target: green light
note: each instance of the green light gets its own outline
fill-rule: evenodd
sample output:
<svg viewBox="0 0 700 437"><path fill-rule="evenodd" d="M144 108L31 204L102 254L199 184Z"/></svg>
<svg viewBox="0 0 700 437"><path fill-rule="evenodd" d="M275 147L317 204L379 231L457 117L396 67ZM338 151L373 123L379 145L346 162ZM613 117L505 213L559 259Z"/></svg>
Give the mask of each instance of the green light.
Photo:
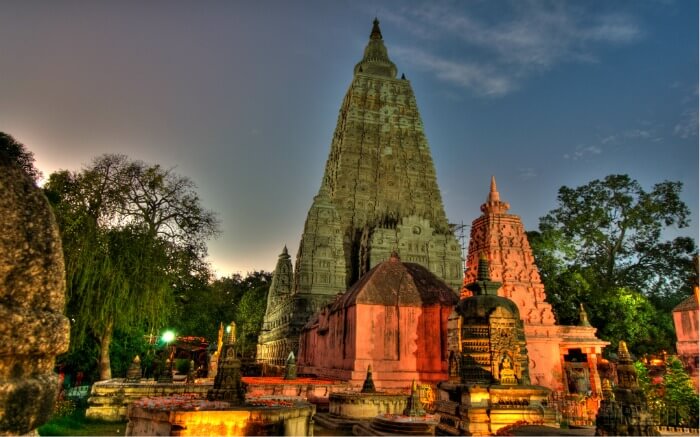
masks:
<svg viewBox="0 0 700 437"><path fill-rule="evenodd" d="M162 336L162 340L166 343L168 343L172 342L175 338L175 333L172 331L165 331Z"/></svg>
<svg viewBox="0 0 700 437"><path fill-rule="evenodd" d="M228 325L226 327L226 332L229 333L230 333L231 329L231 327L232 326Z"/></svg>

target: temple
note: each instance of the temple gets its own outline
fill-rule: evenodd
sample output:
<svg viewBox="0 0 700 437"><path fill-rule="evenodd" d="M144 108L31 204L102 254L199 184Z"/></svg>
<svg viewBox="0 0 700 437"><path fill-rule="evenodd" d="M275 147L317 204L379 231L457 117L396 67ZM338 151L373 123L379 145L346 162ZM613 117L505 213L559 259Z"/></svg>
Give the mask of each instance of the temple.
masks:
<svg viewBox="0 0 700 437"><path fill-rule="evenodd" d="M588 323L585 310L581 307L581 323L577 326L557 326L551 305L546 301L546 294L520 218L516 215L508 214L509 204L501 200L495 180L492 176L490 189L486 201L481 207L482 215L472 223L464 281L465 285L477 280L479 257L486 257L489 262L489 275L492 280L503 283L497 294L514 301L524 322L524 332L529 354L529 373L533 383L567 394L601 397L601 384L597 368L597 362L603 349L609 343L596 338L596 329ZM469 297L473 293L465 286L461 292L462 297Z"/></svg>
<svg viewBox="0 0 700 437"><path fill-rule="evenodd" d="M379 264L361 278L352 288L325 307L304 327L301 334L299 366L302 373L346 381L357 387L362 386L369 365L373 370L373 379L378 388L406 388L415 380L434 384L447 378L447 319L458 301L456 294L445 283L419 264L402 262L394 252L390 259Z"/></svg>
<svg viewBox="0 0 700 437"><path fill-rule="evenodd" d="M403 77L397 78L397 68L389 58L376 18L362 60L355 66L353 79L342 103L321 186L309 209L293 269L286 248L280 256L273 278L257 354L259 361L282 366L290 351L298 352L299 332L312 315L354 285L360 277L397 252L402 260L423 266L456 290L460 287L462 278L461 248L446 217L429 148L410 82Z"/></svg>

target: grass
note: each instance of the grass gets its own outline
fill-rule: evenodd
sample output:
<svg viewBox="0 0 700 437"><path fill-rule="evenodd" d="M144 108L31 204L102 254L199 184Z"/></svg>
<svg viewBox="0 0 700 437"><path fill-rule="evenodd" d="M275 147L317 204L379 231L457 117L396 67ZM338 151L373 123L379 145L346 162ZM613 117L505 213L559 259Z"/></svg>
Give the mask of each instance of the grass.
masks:
<svg viewBox="0 0 700 437"><path fill-rule="evenodd" d="M127 422L109 422L85 419L85 409L77 409L69 415L55 417L45 424L37 429L40 436L123 436L126 429Z"/></svg>

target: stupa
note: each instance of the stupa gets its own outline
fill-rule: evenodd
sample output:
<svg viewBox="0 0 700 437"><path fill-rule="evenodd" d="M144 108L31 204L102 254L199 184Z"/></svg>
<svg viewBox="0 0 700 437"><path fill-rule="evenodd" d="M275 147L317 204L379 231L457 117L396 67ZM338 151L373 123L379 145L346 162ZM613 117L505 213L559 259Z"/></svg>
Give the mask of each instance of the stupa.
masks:
<svg viewBox="0 0 700 437"><path fill-rule="evenodd" d="M621 436L653 436L659 434L653 415L649 412L645 395L639 386L637 373L625 342L620 340L618 348L618 364L617 369L618 385L613 389L609 380L604 380L603 387L603 393L604 397L596 419L596 435L606 436L610 435Z"/></svg>
<svg viewBox="0 0 700 437"><path fill-rule="evenodd" d="M508 213L510 205L501 199L493 176L486 202L481 207L482 215L473 221L465 270L464 285L472 283L477 279L479 259L482 255L489 260L489 277L503 284L498 291L498 295L509 299L515 303L524 322L524 332L529 354L529 373L533 383L547 387L564 394L591 396L601 398L601 385L597 367L597 363L603 348L609 343L596 338L596 328L591 326L582 307L581 323L577 326L557 325L551 306L546 300L546 294L520 218L516 215ZM462 287L461 297L470 297L473 293L468 287Z"/></svg>
<svg viewBox="0 0 700 437"><path fill-rule="evenodd" d="M286 247L280 256L273 277L257 355L261 362L282 366L290 351L297 352L300 331L311 316L357 282L360 277L396 251L405 261L420 264L457 290L461 284L462 274L461 249L445 214L430 152L411 84L404 76L397 78L397 68L388 56L378 22L375 18L363 59L355 67L352 81L343 101L320 188L309 209L293 269Z"/></svg>
<svg viewBox="0 0 700 437"><path fill-rule="evenodd" d="M458 380L452 379L438 384L439 392L437 411L440 416L439 433L454 435L487 435L496 433L499 429L515 423L535 423L558 427L554 410L548 406L549 388L530 384L528 357L523 326L517 305L511 300L497 295L502 283L490 280L488 259L480 258L477 279L466 287L474 295L460 300L455 309L458 316L452 335L457 341L452 347L451 375L458 375Z"/></svg>

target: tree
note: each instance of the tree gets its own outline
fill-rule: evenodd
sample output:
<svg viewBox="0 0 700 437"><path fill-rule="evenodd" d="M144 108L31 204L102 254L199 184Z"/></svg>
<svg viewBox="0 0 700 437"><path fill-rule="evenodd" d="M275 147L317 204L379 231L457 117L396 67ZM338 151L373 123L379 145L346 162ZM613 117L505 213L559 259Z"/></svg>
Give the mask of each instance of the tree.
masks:
<svg viewBox="0 0 700 437"><path fill-rule="evenodd" d="M656 352L647 348L672 347L673 334L670 311L689 291L688 278L692 269L692 257L696 250L694 239L687 237L678 237L670 241L662 241L662 231L671 226L684 229L688 224L689 209L680 198L682 183L665 181L657 184L648 192L627 175L610 175L577 188L561 187L558 196L558 207L540 219L539 232L529 233L531 245L550 299L561 323L574 323L578 303L584 303L591 316L591 322L600 329L602 337L611 340L626 339L635 352ZM623 323L610 317L612 306L625 311L632 319ZM642 316L650 321L642 328L632 333L633 325L637 327L642 324L634 318ZM669 341L661 345L658 334Z"/></svg>
<svg viewBox="0 0 700 437"><path fill-rule="evenodd" d="M42 173L34 166L34 156L32 152L27 150L25 146L17 141L10 135L0 131L0 159L1 161L10 163L19 167L31 178L36 182L42 177Z"/></svg>
<svg viewBox="0 0 700 437"><path fill-rule="evenodd" d="M678 417L683 425L690 425L697 426L698 422L698 395L694 390L692 380L683 367L683 363L677 358L673 356L666 360L666 369L663 380L663 400L667 409L677 412Z"/></svg>
<svg viewBox="0 0 700 437"><path fill-rule="evenodd" d="M189 282L185 278L204 267L205 241L217 232L217 222L213 213L202 208L191 181L157 165L148 165L140 161L131 161L124 155L102 155L80 173L61 171L50 175L45 191L56 213L64 245L68 294L67 310L72 320L71 347L76 349L88 338L98 342L100 379L111 378L110 346L115 330L141 326L144 330L164 323L171 308L177 285Z"/></svg>

